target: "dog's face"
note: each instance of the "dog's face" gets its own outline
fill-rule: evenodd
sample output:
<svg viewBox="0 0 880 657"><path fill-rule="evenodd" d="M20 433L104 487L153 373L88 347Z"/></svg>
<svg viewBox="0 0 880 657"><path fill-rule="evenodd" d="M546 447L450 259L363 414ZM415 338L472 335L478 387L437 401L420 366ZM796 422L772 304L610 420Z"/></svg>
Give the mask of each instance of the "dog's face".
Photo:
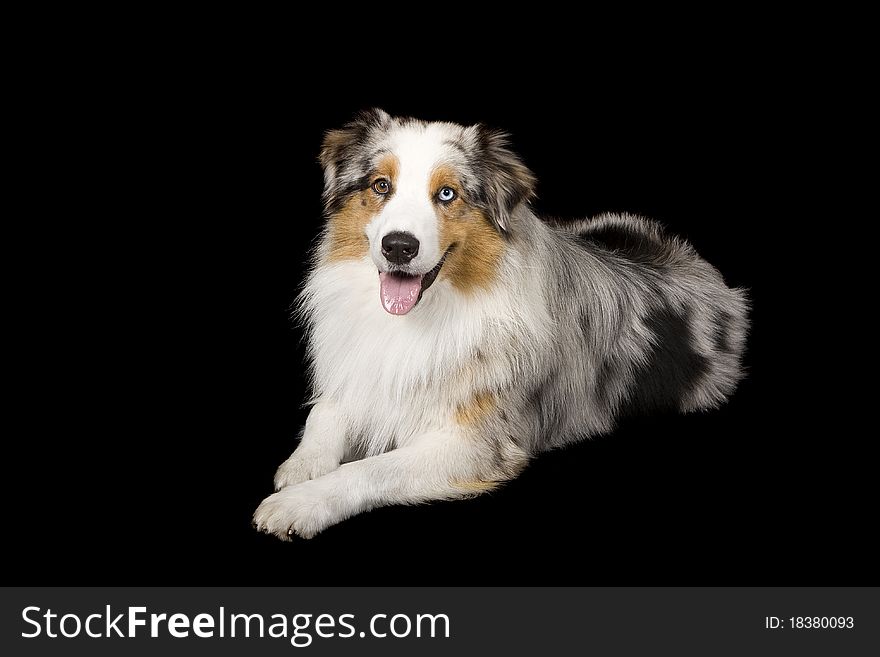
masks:
<svg viewBox="0 0 880 657"><path fill-rule="evenodd" d="M490 286L505 248L505 233L515 229L511 224L513 210L532 196L535 181L531 173L506 146L505 135L478 126L465 127L449 123L428 123L407 119L394 119L380 109L366 112L340 130L327 132L320 157L325 177L324 201L328 218L328 257L331 261L370 257L378 270L381 304L387 312L401 316L411 311L438 277L447 277L456 290L466 293Z"/></svg>

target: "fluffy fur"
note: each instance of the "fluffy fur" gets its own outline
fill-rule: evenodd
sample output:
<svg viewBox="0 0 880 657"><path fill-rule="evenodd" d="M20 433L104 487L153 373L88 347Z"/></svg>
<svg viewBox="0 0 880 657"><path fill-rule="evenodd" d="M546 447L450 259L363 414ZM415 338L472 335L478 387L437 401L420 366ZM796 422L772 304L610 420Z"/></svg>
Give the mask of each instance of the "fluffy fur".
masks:
<svg viewBox="0 0 880 657"><path fill-rule="evenodd" d="M378 506L458 498L480 493L516 476L533 456L542 451L612 430L622 414L667 409L686 412L717 407L731 394L742 376L741 361L747 330L747 303L744 291L727 287L720 274L684 241L666 234L658 224L636 216L608 214L574 223L539 220L527 204L534 190L534 177L507 145L503 134L483 128L394 118L378 110L363 115L342 129L327 134L321 156L325 177L324 197L328 221L299 301L299 311L307 327L313 392L312 407L298 449L277 471L276 493L262 502L254 517L256 527L285 539L295 534L308 538L343 519ZM418 304L404 315L389 314L380 303L380 274L423 281ZM390 263L381 248L383 236L400 230L419 239L419 255L404 265ZM451 204L437 201L441 184L456 193ZM391 191L380 195L372 186L377 179L387 180ZM441 262L434 284L424 286Z"/></svg>

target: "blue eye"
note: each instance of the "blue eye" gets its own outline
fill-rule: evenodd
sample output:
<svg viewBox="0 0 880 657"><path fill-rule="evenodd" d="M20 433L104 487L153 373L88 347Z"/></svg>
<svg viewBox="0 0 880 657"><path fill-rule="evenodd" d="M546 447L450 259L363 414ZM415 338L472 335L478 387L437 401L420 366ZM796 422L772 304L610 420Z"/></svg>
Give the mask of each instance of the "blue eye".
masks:
<svg viewBox="0 0 880 657"><path fill-rule="evenodd" d="M438 199L443 202L449 202L454 199L456 194L454 190L449 187L444 187L440 189L437 195Z"/></svg>

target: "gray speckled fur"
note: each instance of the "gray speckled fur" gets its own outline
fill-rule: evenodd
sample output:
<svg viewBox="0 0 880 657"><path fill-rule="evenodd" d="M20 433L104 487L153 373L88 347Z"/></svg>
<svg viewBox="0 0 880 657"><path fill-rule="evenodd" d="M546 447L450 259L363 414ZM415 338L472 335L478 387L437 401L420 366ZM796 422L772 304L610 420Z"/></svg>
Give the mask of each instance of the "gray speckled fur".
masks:
<svg viewBox="0 0 880 657"><path fill-rule="evenodd" d="M717 407L732 393L743 374L741 362L746 340L748 304L744 290L727 287L718 271L699 256L687 242L668 235L655 222L632 215L604 214L589 220L570 222L543 222L525 206L519 206L511 230L511 246L518 257L533 263L543 284L553 348L544 351L534 360L533 385L509 391L515 397L502 396L505 412L488 433L507 434L531 453L611 430L620 414L660 409L690 411Z"/></svg>

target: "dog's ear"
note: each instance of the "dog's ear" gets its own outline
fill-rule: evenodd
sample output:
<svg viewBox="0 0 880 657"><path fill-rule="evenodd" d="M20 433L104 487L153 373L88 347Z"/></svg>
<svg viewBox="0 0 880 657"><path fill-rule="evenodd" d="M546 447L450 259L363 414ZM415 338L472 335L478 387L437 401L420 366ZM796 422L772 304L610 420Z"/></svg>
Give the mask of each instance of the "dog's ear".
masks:
<svg viewBox="0 0 880 657"><path fill-rule="evenodd" d="M501 232L510 231L510 219L515 207L534 198L536 181L534 175L508 146L508 137L506 133L477 124L468 128L474 149L474 157L471 163L476 172L480 187L477 200L487 212L490 219Z"/></svg>
<svg viewBox="0 0 880 657"><path fill-rule="evenodd" d="M340 129L331 130L325 133L319 159L324 175L324 190L323 195L326 211L332 210L339 200L345 190L358 180L358 166L366 153L370 136L374 131L385 128L392 120L389 114L377 107L362 112Z"/></svg>

